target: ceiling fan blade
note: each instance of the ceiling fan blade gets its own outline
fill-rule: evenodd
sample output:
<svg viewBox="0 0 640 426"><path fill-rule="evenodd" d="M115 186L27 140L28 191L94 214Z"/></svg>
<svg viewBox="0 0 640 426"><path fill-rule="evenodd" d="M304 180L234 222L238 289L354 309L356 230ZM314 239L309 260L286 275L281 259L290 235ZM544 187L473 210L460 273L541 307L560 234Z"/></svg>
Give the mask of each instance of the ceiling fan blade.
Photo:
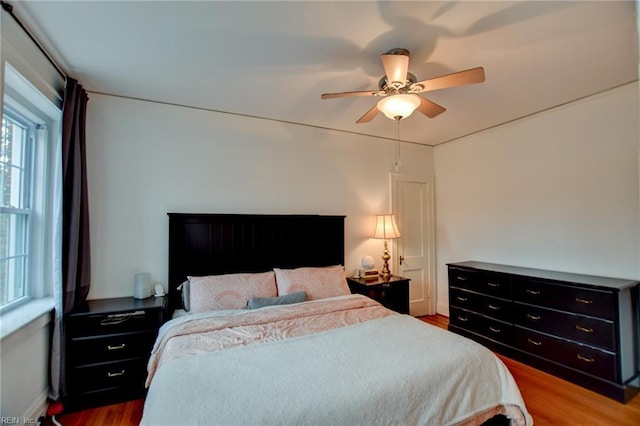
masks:
<svg viewBox="0 0 640 426"><path fill-rule="evenodd" d="M371 91L356 91L348 92L330 93L326 93L321 95L321 99L327 99L347 97L356 96L382 96L386 94L382 91L378 90Z"/></svg>
<svg viewBox="0 0 640 426"><path fill-rule="evenodd" d="M421 112L430 118L433 118L442 113L446 111L446 109L439 105L420 96L415 95L420 99L420 105L416 108Z"/></svg>
<svg viewBox="0 0 640 426"><path fill-rule="evenodd" d="M470 69L438 77L417 82L411 85L408 92L417 93L471 84L484 82L485 80L484 67L478 67L476 68Z"/></svg>
<svg viewBox="0 0 640 426"><path fill-rule="evenodd" d="M405 83L407 79L407 75L409 60L409 56L404 54L382 54L381 57L386 76L389 83L397 81L398 82Z"/></svg>
<svg viewBox="0 0 640 426"><path fill-rule="evenodd" d="M375 118L380 111L378 110L377 105L373 105L375 106L372 108L356 121L358 124L370 122L373 118Z"/></svg>

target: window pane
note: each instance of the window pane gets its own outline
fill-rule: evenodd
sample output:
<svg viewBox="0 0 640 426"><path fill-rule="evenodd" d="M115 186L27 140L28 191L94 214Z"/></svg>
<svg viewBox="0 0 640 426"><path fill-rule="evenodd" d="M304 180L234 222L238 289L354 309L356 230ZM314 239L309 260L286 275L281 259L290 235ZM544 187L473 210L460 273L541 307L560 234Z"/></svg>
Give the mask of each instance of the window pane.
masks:
<svg viewBox="0 0 640 426"><path fill-rule="evenodd" d="M27 128L16 121L3 114L2 127L2 131L0 145L0 183L3 189L2 206L8 207L27 208L27 195L25 189L25 171L27 164Z"/></svg>
<svg viewBox="0 0 640 426"><path fill-rule="evenodd" d="M2 213L0 216L0 306L20 298L26 295L26 267L27 255L26 251L27 245L27 230L26 226L29 215L19 214L12 214Z"/></svg>

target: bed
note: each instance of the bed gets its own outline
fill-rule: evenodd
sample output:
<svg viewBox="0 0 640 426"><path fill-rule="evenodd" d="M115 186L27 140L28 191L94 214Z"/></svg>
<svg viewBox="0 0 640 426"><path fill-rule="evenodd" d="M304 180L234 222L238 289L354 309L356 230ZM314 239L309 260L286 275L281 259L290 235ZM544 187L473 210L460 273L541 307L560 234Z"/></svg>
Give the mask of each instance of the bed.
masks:
<svg viewBox="0 0 640 426"><path fill-rule="evenodd" d="M377 424L428 425L533 424L514 380L502 362L482 345L406 315L401 315L362 295L350 294L344 275L344 216L283 215L169 214L169 295L174 317L162 326L148 363L147 392L141 425L238 424L370 425Z"/></svg>

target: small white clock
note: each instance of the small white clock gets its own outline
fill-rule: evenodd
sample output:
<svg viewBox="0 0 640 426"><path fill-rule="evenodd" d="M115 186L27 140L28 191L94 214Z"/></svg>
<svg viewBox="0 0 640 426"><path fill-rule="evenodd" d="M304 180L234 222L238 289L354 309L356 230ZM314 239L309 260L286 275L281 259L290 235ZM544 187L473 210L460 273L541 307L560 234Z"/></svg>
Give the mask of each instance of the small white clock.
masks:
<svg viewBox="0 0 640 426"><path fill-rule="evenodd" d="M375 266L375 261L373 257L368 255L366 255L362 257L361 262L363 269L368 270L373 269Z"/></svg>
<svg viewBox="0 0 640 426"><path fill-rule="evenodd" d="M158 297L163 296L164 296L164 289L162 285L162 284L159 283L155 285L155 292L154 296Z"/></svg>

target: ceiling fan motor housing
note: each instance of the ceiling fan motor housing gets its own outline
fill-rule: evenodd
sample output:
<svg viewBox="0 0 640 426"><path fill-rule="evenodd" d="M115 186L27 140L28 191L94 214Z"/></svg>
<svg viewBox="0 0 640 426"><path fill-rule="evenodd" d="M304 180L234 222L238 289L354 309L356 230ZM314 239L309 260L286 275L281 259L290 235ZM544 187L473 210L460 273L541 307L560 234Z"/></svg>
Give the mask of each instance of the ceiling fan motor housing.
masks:
<svg viewBox="0 0 640 426"><path fill-rule="evenodd" d="M378 85L379 89L383 91L388 92L388 94L398 91L398 93L406 93L408 88L413 84L417 82L416 76L411 73L407 72L406 82L389 82L386 75L382 77L379 81ZM399 89L406 89L403 91L399 91Z"/></svg>
<svg viewBox="0 0 640 426"><path fill-rule="evenodd" d="M410 52L406 49L402 48L394 48L385 53L385 54L390 55L399 55L410 56Z"/></svg>

